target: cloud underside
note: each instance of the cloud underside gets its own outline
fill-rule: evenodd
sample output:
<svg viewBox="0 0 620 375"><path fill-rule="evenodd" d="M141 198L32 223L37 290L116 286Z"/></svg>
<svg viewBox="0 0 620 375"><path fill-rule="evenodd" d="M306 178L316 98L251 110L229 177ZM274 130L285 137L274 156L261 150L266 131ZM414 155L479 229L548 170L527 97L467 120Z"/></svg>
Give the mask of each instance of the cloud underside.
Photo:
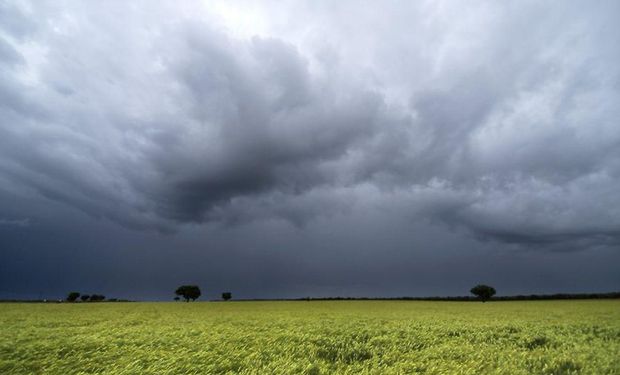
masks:
<svg viewBox="0 0 620 375"><path fill-rule="evenodd" d="M620 237L620 124L620 33L614 15L620 14L617 3L596 3L584 10L572 3L548 4L411 4L406 9L382 4L381 12L326 3L269 13L269 3L254 13L270 25L255 31L236 28L224 16L198 4L133 6L118 3L6 4L0 7L0 195L40 195L131 228L168 231L189 223L284 219L300 225L327 215L386 212L406 220L425 220L470 233L477 238L521 246L569 249L619 245Z"/></svg>

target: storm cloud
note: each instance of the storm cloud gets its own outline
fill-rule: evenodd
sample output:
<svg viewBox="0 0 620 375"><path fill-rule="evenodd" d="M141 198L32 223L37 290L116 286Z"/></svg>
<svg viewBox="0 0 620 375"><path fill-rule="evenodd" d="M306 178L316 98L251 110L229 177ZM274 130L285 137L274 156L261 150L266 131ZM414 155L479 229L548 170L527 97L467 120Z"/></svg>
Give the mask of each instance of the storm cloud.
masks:
<svg viewBox="0 0 620 375"><path fill-rule="evenodd" d="M42 212L82 212L95 221L155 238L161 235L183 236L186 231L231 231L271 223L318 236L326 222L338 222L346 236L356 236L360 228L345 225L361 215L369 220L362 228L380 227L386 219L404 230L431 227L435 237L456 236L473 252L492 244L502 251L536 252L617 251L620 244L620 64L619 4L615 2L327 2L263 3L243 2L6 2L0 4L0 202L0 231L33 230L51 220L65 221ZM346 253L369 261L386 256L384 251L346 244ZM312 236L299 234L312 262L323 258L322 249L310 245ZM407 253L406 234L394 251ZM282 228L269 235L287 237ZM273 261L285 256L263 253Z"/></svg>

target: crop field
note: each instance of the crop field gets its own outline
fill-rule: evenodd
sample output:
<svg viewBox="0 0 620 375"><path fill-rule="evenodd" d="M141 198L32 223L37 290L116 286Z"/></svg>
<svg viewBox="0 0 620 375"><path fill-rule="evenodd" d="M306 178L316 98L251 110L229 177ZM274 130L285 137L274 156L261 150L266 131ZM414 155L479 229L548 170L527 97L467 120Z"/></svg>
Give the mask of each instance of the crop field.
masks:
<svg viewBox="0 0 620 375"><path fill-rule="evenodd" d="M242 302L150 303L0 304L0 374L73 374L80 373L149 374L497 374L620 374L620 300L579 300L575 301L461 302L383 301Z"/></svg>

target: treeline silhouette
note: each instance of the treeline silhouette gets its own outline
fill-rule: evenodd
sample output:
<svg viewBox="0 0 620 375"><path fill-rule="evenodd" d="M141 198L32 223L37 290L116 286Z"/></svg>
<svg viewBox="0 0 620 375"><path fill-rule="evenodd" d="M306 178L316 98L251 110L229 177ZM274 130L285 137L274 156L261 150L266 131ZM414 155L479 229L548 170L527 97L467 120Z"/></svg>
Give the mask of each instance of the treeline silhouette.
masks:
<svg viewBox="0 0 620 375"><path fill-rule="evenodd" d="M343 301L354 300L376 300L380 301L385 300L390 301L394 300L415 301L466 301L479 302L481 298L474 296L438 296L416 297L407 296L397 297L310 297L283 299L237 299L237 301L332 301L345 300ZM565 300L588 299L611 299L620 298L620 292L610 292L608 293L585 293L569 294L565 293L549 294L514 295L510 296L495 296L490 298L490 301L509 301L532 300Z"/></svg>
<svg viewBox="0 0 620 375"><path fill-rule="evenodd" d="M83 302L100 302L105 300L107 298L103 295L95 294L90 295L86 294L81 294L78 292L70 292L66 298L67 303L68 302L77 302L78 298ZM108 300L108 301L113 302L112 300ZM116 301L116 299L113 300Z"/></svg>
<svg viewBox="0 0 620 375"><path fill-rule="evenodd" d="M371 300L377 300L398 301L398 300L409 301L480 301L479 297L471 296L447 296L413 297L409 296L395 297L345 297L337 296L335 297L314 297L270 299L266 298L260 299L237 299L237 301L341 301L360 300L364 301ZM513 301L536 300L567 300L590 299L616 299L620 298L620 292L610 292L606 293L567 293L545 294L516 295L508 296L493 296L489 301ZM67 302L64 300L30 299L29 300L19 299L2 299L0 302L40 303L42 302L55 303ZM102 302L135 302L131 300L111 298L106 300L99 300Z"/></svg>

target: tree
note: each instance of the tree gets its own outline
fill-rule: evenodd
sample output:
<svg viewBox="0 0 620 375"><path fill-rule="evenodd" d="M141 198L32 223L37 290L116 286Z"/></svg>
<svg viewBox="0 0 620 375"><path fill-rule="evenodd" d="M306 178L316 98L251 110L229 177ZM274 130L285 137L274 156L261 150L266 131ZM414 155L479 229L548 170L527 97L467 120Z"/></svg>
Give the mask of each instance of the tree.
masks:
<svg viewBox="0 0 620 375"><path fill-rule="evenodd" d="M496 294L496 290L493 287L486 285L481 284L474 287L470 290L471 293L475 295L483 302L489 300L492 296Z"/></svg>
<svg viewBox="0 0 620 375"><path fill-rule="evenodd" d="M230 292L226 292L222 293L222 299L226 301L230 300L232 297L232 293Z"/></svg>
<svg viewBox="0 0 620 375"><path fill-rule="evenodd" d="M80 298L83 302L86 302L90 297L90 295L81 295Z"/></svg>
<svg viewBox="0 0 620 375"><path fill-rule="evenodd" d="M92 302L96 302L105 300L105 296L103 295L94 294L90 296L90 301Z"/></svg>
<svg viewBox="0 0 620 375"><path fill-rule="evenodd" d="M80 293L78 292L70 292L67 297L66 300L69 302L75 302L80 295Z"/></svg>
<svg viewBox="0 0 620 375"><path fill-rule="evenodd" d="M180 299L180 297L176 296L174 297L174 301L179 301Z"/></svg>
<svg viewBox="0 0 620 375"><path fill-rule="evenodd" d="M193 302L194 301L201 296L201 292L198 286L194 285L183 285L179 287L178 287L176 291L175 292L176 295L181 296L187 301L185 302L189 302L190 298Z"/></svg>

